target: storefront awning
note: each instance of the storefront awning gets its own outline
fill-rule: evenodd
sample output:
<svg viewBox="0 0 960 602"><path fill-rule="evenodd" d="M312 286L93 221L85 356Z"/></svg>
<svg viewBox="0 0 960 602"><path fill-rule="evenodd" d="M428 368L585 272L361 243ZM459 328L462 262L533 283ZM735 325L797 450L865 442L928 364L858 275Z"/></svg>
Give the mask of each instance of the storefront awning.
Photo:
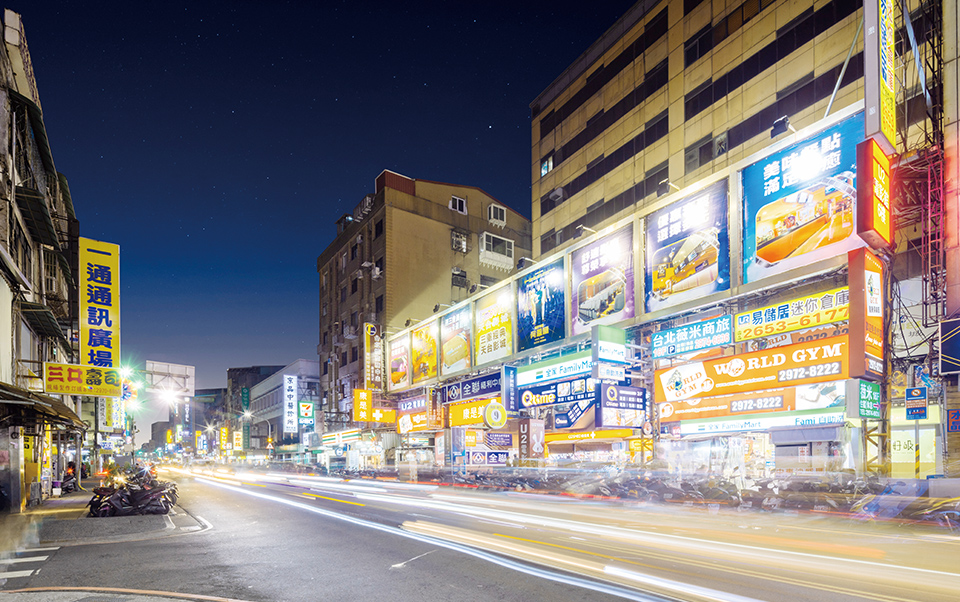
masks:
<svg viewBox="0 0 960 602"><path fill-rule="evenodd" d="M5 407L7 415L0 419L0 423L4 423L11 426L22 426L33 423L40 419L51 423L60 424L69 428L85 429L86 426L73 411L68 408L62 401L56 398L40 394L4 383L0 383L0 405Z"/></svg>
<svg viewBox="0 0 960 602"><path fill-rule="evenodd" d="M771 440L774 445L801 445L813 442L836 441L840 440L840 436L839 427L833 426L815 427L783 429L779 430L773 429L770 430Z"/></svg>
<svg viewBox="0 0 960 602"><path fill-rule="evenodd" d="M21 213L32 236L36 238L40 243L53 247L59 251L60 247L56 231L45 200L38 191L28 188L18 186L15 193L16 201Z"/></svg>
<svg viewBox="0 0 960 602"><path fill-rule="evenodd" d="M66 338L55 316L50 308L40 303L21 302L21 312L30 325L39 335L50 338L56 338L66 342Z"/></svg>

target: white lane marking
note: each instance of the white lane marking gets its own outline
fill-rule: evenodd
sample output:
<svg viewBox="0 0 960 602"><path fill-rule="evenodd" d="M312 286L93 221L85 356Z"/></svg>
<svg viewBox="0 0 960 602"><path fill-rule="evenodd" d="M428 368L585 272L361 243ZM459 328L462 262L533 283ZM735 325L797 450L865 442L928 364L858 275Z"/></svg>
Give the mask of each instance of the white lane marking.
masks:
<svg viewBox="0 0 960 602"><path fill-rule="evenodd" d="M681 583L635 572L609 565L604 567L604 572L608 574L629 579L646 585L679 592L683 594L693 593L706 600L718 602L759 602L757 599L705 588L687 583Z"/></svg>
<svg viewBox="0 0 960 602"><path fill-rule="evenodd" d="M9 564L23 563L28 562L35 562L46 561L50 556L38 556L36 557L13 558L7 559L0 559L0 565Z"/></svg>
<svg viewBox="0 0 960 602"><path fill-rule="evenodd" d="M20 550L21 553L29 553L38 552L55 551L60 549L59 545L58 547L33 548Z"/></svg>
<svg viewBox="0 0 960 602"><path fill-rule="evenodd" d="M629 590L622 586L571 576L519 562L469 546L430 536L418 534L396 527L364 520L303 503L233 486L214 480L196 477L197 481L239 493L286 505L334 519L459 552L517 572L551 581L641 602L652 602L663 597L653 597L641 591Z"/></svg>
<svg viewBox="0 0 960 602"><path fill-rule="evenodd" d="M28 570L26 571L18 571L4 572L0 572L0 579L8 579L31 576L35 572L32 570Z"/></svg>
<svg viewBox="0 0 960 602"><path fill-rule="evenodd" d="M403 562L391 565L390 569L402 568L409 563L420 558L421 558L434 552L436 550L431 550L429 551Z"/></svg>

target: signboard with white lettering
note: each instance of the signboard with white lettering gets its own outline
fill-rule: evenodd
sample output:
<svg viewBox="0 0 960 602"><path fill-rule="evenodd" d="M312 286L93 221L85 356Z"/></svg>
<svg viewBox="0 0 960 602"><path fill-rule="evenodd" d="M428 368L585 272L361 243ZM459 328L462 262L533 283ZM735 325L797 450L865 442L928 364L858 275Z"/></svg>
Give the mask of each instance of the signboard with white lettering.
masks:
<svg viewBox="0 0 960 602"><path fill-rule="evenodd" d="M283 375L283 387L282 391L283 407L283 433L296 433L298 430L298 418L297 399L298 375Z"/></svg>
<svg viewBox="0 0 960 602"><path fill-rule="evenodd" d="M690 353L724 345L730 345L733 341L733 334L730 315L687 324L655 333L652 338L652 357L657 359Z"/></svg>

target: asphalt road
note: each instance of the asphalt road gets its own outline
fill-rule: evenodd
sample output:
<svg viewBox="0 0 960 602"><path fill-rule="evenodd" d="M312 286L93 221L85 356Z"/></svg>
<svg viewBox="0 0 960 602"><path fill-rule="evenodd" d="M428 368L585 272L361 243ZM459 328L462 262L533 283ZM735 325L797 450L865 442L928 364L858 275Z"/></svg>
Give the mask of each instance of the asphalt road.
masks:
<svg viewBox="0 0 960 602"><path fill-rule="evenodd" d="M930 602L956 600L960 585L960 538L936 530L855 523L833 517L727 511L714 508L643 506L517 493L492 493L375 482L360 483L289 476L180 475L181 506L210 526L206 531L138 542L60 548L28 586L69 584L172 591L249 600L358 600L389 596L391 600L704 600L734 602L791 600L801 602L841 601Z"/></svg>

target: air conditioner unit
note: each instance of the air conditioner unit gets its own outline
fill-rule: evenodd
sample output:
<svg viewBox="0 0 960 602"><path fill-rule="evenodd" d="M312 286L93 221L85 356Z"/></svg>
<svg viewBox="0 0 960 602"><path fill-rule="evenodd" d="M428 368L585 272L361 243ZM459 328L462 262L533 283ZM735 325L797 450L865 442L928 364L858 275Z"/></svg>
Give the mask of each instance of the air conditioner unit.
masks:
<svg viewBox="0 0 960 602"><path fill-rule="evenodd" d="M382 270L378 267L373 267L371 270L371 277L375 280L380 278L382 274Z"/></svg>
<svg viewBox="0 0 960 602"><path fill-rule="evenodd" d="M563 199L564 195L563 187L558 187L553 190L547 195L550 200L557 201Z"/></svg>
<svg viewBox="0 0 960 602"><path fill-rule="evenodd" d="M42 428L40 424L33 424L23 425L23 436L38 436L42 434Z"/></svg>
<svg viewBox="0 0 960 602"><path fill-rule="evenodd" d="M363 238L362 234L357 236L356 241L357 244L361 244L363 242Z"/></svg>
<svg viewBox="0 0 960 602"><path fill-rule="evenodd" d="M354 278L357 279L362 279L363 277L363 271L361 270L357 270L354 275Z"/></svg>

